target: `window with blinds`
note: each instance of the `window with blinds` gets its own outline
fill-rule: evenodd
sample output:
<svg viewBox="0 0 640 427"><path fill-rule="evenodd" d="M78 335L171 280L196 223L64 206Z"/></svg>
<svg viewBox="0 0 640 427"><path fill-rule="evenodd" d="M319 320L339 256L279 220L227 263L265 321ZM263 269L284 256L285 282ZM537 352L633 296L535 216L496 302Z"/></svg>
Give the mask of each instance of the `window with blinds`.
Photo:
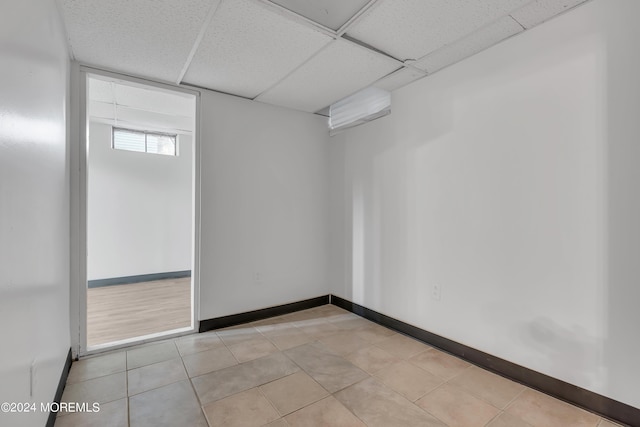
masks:
<svg viewBox="0 0 640 427"><path fill-rule="evenodd" d="M177 135L159 133L112 127L112 147L115 149L130 151L176 156L177 154Z"/></svg>

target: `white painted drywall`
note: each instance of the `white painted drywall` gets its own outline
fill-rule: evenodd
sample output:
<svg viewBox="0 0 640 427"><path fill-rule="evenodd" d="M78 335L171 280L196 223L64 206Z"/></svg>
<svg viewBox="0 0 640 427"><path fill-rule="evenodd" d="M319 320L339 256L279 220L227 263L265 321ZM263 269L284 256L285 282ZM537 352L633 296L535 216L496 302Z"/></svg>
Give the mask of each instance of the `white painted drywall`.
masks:
<svg viewBox="0 0 640 427"><path fill-rule="evenodd" d="M596 0L432 76L393 92L392 115L332 138L330 145L330 283L335 294L432 332L640 408L637 326L640 322L640 266L637 259L640 252L640 143L640 54L638 50L640 2ZM433 284L441 287L441 300L432 298Z"/></svg>
<svg viewBox="0 0 640 427"><path fill-rule="evenodd" d="M192 174L193 150L190 136L180 135L178 140L179 156L168 156L111 149L111 125L91 122L89 130L88 179L88 211L87 234L88 254L87 263L89 280L105 279L127 276L190 270L192 263L193 216L192 199Z"/></svg>
<svg viewBox="0 0 640 427"><path fill-rule="evenodd" d="M327 208L328 136L326 118L203 90L201 100L201 244L200 319L208 319L263 308L327 294Z"/></svg>
<svg viewBox="0 0 640 427"><path fill-rule="evenodd" d="M66 117L69 82L69 61L63 26L52 0L24 0L2 8L0 15L0 131L0 324L2 328L2 349L0 353L0 402L35 402L38 406L38 412L25 414L0 414L0 425L23 426L44 426L49 413L39 411L40 402L52 402L70 346L69 325L69 174L67 144L67 121ZM30 396L30 373L33 362L33 395Z"/></svg>

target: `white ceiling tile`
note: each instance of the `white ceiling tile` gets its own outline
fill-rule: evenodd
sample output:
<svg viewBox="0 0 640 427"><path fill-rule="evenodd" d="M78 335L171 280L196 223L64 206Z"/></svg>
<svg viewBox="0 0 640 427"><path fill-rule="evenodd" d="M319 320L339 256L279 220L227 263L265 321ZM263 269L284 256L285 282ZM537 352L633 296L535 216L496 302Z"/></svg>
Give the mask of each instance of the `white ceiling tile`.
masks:
<svg viewBox="0 0 640 427"><path fill-rule="evenodd" d="M365 6L370 0L316 0L312 1L306 0L270 0L270 1L311 20L333 30L337 30Z"/></svg>
<svg viewBox="0 0 640 427"><path fill-rule="evenodd" d="M246 0L222 0L184 78L184 82L250 98L254 97L275 84L325 45L331 41L330 37L278 14L264 5Z"/></svg>
<svg viewBox="0 0 640 427"><path fill-rule="evenodd" d="M128 107L118 106L116 112L119 125L125 127L129 124L146 130L167 131L176 130L191 131L194 127L195 120L191 117L187 117L163 114L155 112L129 108Z"/></svg>
<svg viewBox="0 0 640 427"><path fill-rule="evenodd" d="M418 59L433 51L462 37L506 15L528 3L530 0L387 0L380 3L369 11L347 32L349 36L373 46L401 60Z"/></svg>
<svg viewBox="0 0 640 427"><path fill-rule="evenodd" d="M276 86L261 95L257 99L262 102L278 105L309 112L315 112L367 86L398 68L397 62L391 59L344 40L338 39L290 75Z"/></svg>
<svg viewBox="0 0 640 427"><path fill-rule="evenodd" d="M90 78L89 81L89 99L96 101L113 102L114 96L113 94L114 90L112 86L112 82L100 79Z"/></svg>
<svg viewBox="0 0 640 427"><path fill-rule="evenodd" d="M115 100L118 105L130 107L136 109L172 115L195 117L195 104L193 95L180 93L175 91L164 91L160 89L156 89L152 90L129 85L115 84Z"/></svg>
<svg viewBox="0 0 640 427"><path fill-rule="evenodd" d="M174 115L195 117L195 107L194 96L190 94L158 88L151 89L147 87L142 87L133 83L125 83L120 80L107 80L93 77L89 79L89 100L110 103L116 103L121 106L131 107L135 109Z"/></svg>
<svg viewBox="0 0 640 427"><path fill-rule="evenodd" d="M200 30L208 11L218 0L192 0L185 2L165 0L59 0L73 53L76 59L82 62L119 71L172 82L177 80Z"/></svg>
<svg viewBox="0 0 640 427"><path fill-rule="evenodd" d="M195 121L193 117L177 116L119 106L114 107L114 104L100 101L90 101L89 106L90 116L91 120L110 124L114 126L135 129L154 131L184 133L189 133L193 131Z"/></svg>
<svg viewBox="0 0 640 427"><path fill-rule="evenodd" d="M138 129L183 133L192 131L195 123L195 99L194 95L158 88L150 88L116 79L108 80L104 78L96 78L92 76L89 80L89 115L91 119L114 125Z"/></svg>
<svg viewBox="0 0 640 427"><path fill-rule="evenodd" d="M523 27L508 15L491 24L482 28L467 36L453 43L443 47L433 52L414 64L415 66L432 73L477 53L497 43L522 31Z"/></svg>
<svg viewBox="0 0 640 427"><path fill-rule="evenodd" d="M426 73L412 68L404 68L382 78L374 83L373 86L382 89L389 91L392 91L408 84L414 81L426 76Z"/></svg>
<svg viewBox="0 0 640 427"><path fill-rule="evenodd" d="M115 115L115 108L112 102L99 101L91 99L88 104L88 113L89 117L94 118L104 118L113 119Z"/></svg>
<svg viewBox="0 0 640 427"><path fill-rule="evenodd" d="M586 1L587 0L536 0L531 2L531 3L512 13L513 18L515 19L527 29L539 24L549 19Z"/></svg>

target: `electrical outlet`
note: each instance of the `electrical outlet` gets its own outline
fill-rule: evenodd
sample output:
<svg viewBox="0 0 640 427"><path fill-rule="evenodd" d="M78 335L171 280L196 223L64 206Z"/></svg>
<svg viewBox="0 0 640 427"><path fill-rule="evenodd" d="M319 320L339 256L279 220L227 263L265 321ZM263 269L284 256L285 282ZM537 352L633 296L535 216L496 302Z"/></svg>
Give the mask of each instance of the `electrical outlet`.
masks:
<svg viewBox="0 0 640 427"><path fill-rule="evenodd" d="M432 299L436 300L437 301L441 300L441 285L437 284L434 284L432 287Z"/></svg>
<svg viewBox="0 0 640 427"><path fill-rule="evenodd" d="M254 283L258 285L259 285L262 283L263 277L261 273L259 272L255 272L254 275Z"/></svg>

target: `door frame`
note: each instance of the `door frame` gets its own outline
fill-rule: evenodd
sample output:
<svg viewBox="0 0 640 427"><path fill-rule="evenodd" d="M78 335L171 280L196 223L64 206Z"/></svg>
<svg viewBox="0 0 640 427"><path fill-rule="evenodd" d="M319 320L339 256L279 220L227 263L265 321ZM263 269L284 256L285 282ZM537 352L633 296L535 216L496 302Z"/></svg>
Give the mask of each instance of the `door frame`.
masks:
<svg viewBox="0 0 640 427"><path fill-rule="evenodd" d="M70 71L69 114L68 122L70 178L70 218L71 224L70 242L71 252L70 275L70 321L72 354L74 358L116 349L128 346L197 332L199 328L200 264L200 228L201 182L200 105L201 95L200 91L182 86L159 82L72 62ZM180 329L170 333L158 333L116 342L112 345L95 346L89 351L87 345L87 208L88 185L87 164L88 125L87 106L87 94L88 78L93 75L194 95L196 104L195 125L195 135L192 139L193 147L193 165L192 206L193 210L192 245L192 284L191 311L192 327Z"/></svg>

